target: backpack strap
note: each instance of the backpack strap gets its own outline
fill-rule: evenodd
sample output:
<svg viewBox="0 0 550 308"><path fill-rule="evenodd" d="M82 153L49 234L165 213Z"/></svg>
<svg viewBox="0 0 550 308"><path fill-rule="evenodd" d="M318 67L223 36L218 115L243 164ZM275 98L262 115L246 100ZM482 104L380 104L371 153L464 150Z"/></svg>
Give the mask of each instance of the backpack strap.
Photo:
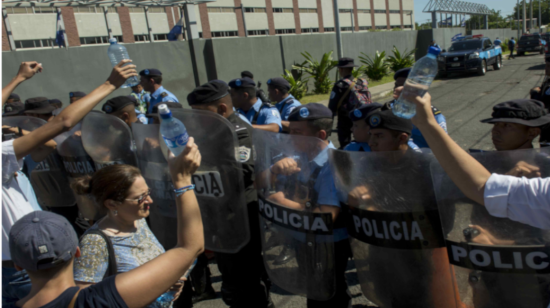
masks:
<svg viewBox="0 0 550 308"><path fill-rule="evenodd" d="M344 94L340 99L337 105L336 112L339 110L345 98L349 96L348 95L352 88L354 88L357 81L356 77L351 83L348 88Z"/></svg>
<svg viewBox="0 0 550 308"><path fill-rule="evenodd" d="M71 301L67 307L70 308L74 308L78 295L81 290L80 288L79 288L73 297Z"/></svg>
<svg viewBox="0 0 550 308"><path fill-rule="evenodd" d="M83 235L80 241L87 235L94 234L101 236L105 242L107 247L108 257L108 267L103 278L104 279L110 276L116 275L118 270L117 267L116 257L113 245L109 237L102 231L98 229L91 229Z"/></svg>
<svg viewBox="0 0 550 308"><path fill-rule="evenodd" d="M256 125L257 121L258 118L261 110L264 106L273 107L270 103L266 102L263 102L259 109L255 114L254 116L251 124L254 125Z"/></svg>

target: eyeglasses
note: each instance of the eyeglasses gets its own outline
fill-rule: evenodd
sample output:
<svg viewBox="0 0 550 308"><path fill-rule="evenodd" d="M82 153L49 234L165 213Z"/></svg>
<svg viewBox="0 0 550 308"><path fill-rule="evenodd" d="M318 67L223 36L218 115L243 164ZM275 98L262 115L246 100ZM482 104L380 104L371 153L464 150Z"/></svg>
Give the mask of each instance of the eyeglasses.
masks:
<svg viewBox="0 0 550 308"><path fill-rule="evenodd" d="M124 199L127 201L137 201L139 206L141 204L151 195L151 190L148 190L148 192L143 194L139 197L136 199Z"/></svg>

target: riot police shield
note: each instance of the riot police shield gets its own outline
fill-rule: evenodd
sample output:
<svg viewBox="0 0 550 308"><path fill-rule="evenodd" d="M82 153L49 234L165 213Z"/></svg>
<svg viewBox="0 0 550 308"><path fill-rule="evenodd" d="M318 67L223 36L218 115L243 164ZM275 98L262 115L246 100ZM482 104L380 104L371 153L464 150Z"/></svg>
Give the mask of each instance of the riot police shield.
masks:
<svg viewBox="0 0 550 308"><path fill-rule="evenodd" d="M84 148L88 154L95 162L95 169L98 170L106 166L114 164L127 164L137 166L135 154L134 145L130 128L124 121L114 116L96 112L91 112L82 120L82 143Z"/></svg>
<svg viewBox="0 0 550 308"><path fill-rule="evenodd" d="M95 171L94 162L85 150L82 144L82 124L80 122L68 132L62 134L54 138L57 143L57 150L63 163L64 168L71 183L80 178L86 176L92 176ZM96 220L105 215L100 209L93 200L86 196L75 194L76 202L78 206L80 214L86 219L91 220Z"/></svg>
<svg viewBox="0 0 550 308"><path fill-rule="evenodd" d="M323 211L319 205L330 205L330 188L333 183L327 156L329 146L320 139L295 135L279 134L255 130L253 139L256 153L255 167L256 173L256 186L258 190L261 240L265 266L270 279L278 286L294 294L304 296L310 299L322 301L330 299L335 293L335 248L334 224L331 214ZM337 196L332 194L332 199L337 201Z"/></svg>
<svg viewBox="0 0 550 308"><path fill-rule="evenodd" d="M430 154L418 153L411 150L390 152L354 152L335 150L330 152L330 161L343 211L347 216L347 227L359 279L364 295L370 300L381 307L387 308L414 307L422 308L459 307L446 250L430 174L430 163L433 158Z"/></svg>
<svg viewBox="0 0 550 308"><path fill-rule="evenodd" d="M236 253L250 241L250 234L243 176L243 169L237 155L239 150L238 141L234 126L227 120L219 115L211 112L192 110L181 109L172 111L173 116L183 122L189 135L193 137L200 150L202 158L201 166L192 178L202 217L205 237L205 248L216 252ZM160 143L162 153L166 157L168 149L164 141ZM175 206L171 211L166 213L170 217L175 217ZM159 130L157 130L157 140L163 140ZM134 130L137 134L135 129L139 125L133 125Z"/></svg>
<svg viewBox="0 0 550 308"><path fill-rule="evenodd" d="M431 166L435 190L450 262L453 267L453 273L458 285L460 297L468 307L481 308L512 307L528 307L547 308L550 301L550 250L549 246L550 232L549 228L541 228L521 220L526 216L534 216L518 212L513 220L505 218L509 212L504 207L497 217L491 215L486 207L467 198L450 179L439 164L434 162ZM505 174L521 177L530 174L524 170L537 170L543 178L550 176L550 148L522 150L474 153L470 154L492 173ZM504 197L507 204L507 191L502 192L493 198ZM525 208L530 207L526 195Z"/></svg>
<svg viewBox="0 0 550 308"><path fill-rule="evenodd" d="M47 123L46 121L39 118L26 116L15 116L11 117L2 117L2 126L18 127L23 130L32 131L38 128ZM9 139L13 139L16 137L15 135L11 138L5 136L4 138Z"/></svg>

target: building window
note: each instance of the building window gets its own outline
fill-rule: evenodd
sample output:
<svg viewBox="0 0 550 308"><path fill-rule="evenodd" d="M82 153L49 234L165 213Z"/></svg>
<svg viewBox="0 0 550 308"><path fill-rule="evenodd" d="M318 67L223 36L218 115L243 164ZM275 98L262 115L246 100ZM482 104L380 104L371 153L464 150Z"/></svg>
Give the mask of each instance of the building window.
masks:
<svg viewBox="0 0 550 308"><path fill-rule="evenodd" d="M303 33L317 33L319 32L319 28L302 28L301 31Z"/></svg>
<svg viewBox="0 0 550 308"><path fill-rule="evenodd" d="M368 14L369 14L372 12L368 9L360 9L356 11L359 13Z"/></svg>
<svg viewBox="0 0 550 308"><path fill-rule="evenodd" d="M100 8L92 7L73 7L74 14L75 13L101 13L104 11Z"/></svg>
<svg viewBox="0 0 550 308"><path fill-rule="evenodd" d="M252 8L248 7L243 9L245 9L245 12L250 13L266 13L266 8Z"/></svg>
<svg viewBox="0 0 550 308"><path fill-rule="evenodd" d="M234 13L235 11L233 7L207 7L208 12L211 13Z"/></svg>
<svg viewBox="0 0 550 308"><path fill-rule="evenodd" d="M387 26L376 26L375 29L387 29Z"/></svg>
<svg viewBox="0 0 550 308"><path fill-rule="evenodd" d="M334 27L330 27L328 28L324 28L324 32L335 32L335 28Z"/></svg>
<svg viewBox="0 0 550 308"><path fill-rule="evenodd" d="M341 27L341 31L351 31L354 29L351 27Z"/></svg>
<svg viewBox="0 0 550 308"><path fill-rule="evenodd" d="M390 10L389 12L393 14L400 14L401 13L400 10Z"/></svg>
<svg viewBox="0 0 550 308"><path fill-rule="evenodd" d="M38 40L25 40L15 41L15 48L23 49L30 48L44 48L57 46L57 44L55 44L55 39L40 39Z"/></svg>
<svg viewBox="0 0 550 308"><path fill-rule="evenodd" d="M150 35L134 35L134 38L135 42L146 42L150 41L149 36Z"/></svg>
<svg viewBox="0 0 550 308"><path fill-rule="evenodd" d="M129 10L130 13L145 13L144 8L140 7L130 7Z"/></svg>
<svg viewBox="0 0 550 308"><path fill-rule="evenodd" d="M238 32L236 31L213 31L215 32L211 32L212 37L234 37L238 36Z"/></svg>
<svg viewBox="0 0 550 308"><path fill-rule="evenodd" d="M80 41L81 45L104 44L108 44L109 42L109 37L107 36L102 36L100 37L80 37ZM122 39L122 37L116 37L118 42L119 40L119 38Z"/></svg>
<svg viewBox="0 0 550 308"><path fill-rule="evenodd" d="M412 25L404 25L404 28L407 29L412 29Z"/></svg>
<svg viewBox="0 0 550 308"><path fill-rule="evenodd" d="M300 8L299 11L299 13L317 13L317 8Z"/></svg>
<svg viewBox="0 0 550 308"><path fill-rule="evenodd" d="M166 41L168 40L167 35L168 34L154 34L154 40L157 41Z"/></svg>
<svg viewBox="0 0 550 308"><path fill-rule="evenodd" d="M57 11L55 7L35 7L34 11L36 14L43 13L41 14L48 13L57 13Z"/></svg>
<svg viewBox="0 0 550 308"><path fill-rule="evenodd" d="M353 9L339 9L339 13L350 13L352 10Z"/></svg>
<svg viewBox="0 0 550 308"><path fill-rule="evenodd" d="M360 32L362 30L369 30L372 28L369 26L360 26L359 28Z"/></svg>
<svg viewBox="0 0 550 308"><path fill-rule="evenodd" d="M31 7L7 7L6 10L7 14L32 14L33 12Z"/></svg>
<svg viewBox="0 0 550 308"><path fill-rule="evenodd" d="M379 13L386 14L386 10L374 10L375 13Z"/></svg>
<svg viewBox="0 0 550 308"><path fill-rule="evenodd" d="M295 29L276 29L276 34L291 34L296 33Z"/></svg>
<svg viewBox="0 0 550 308"><path fill-rule="evenodd" d="M267 35L267 30L249 30L248 33L249 36L266 35Z"/></svg>
<svg viewBox="0 0 550 308"><path fill-rule="evenodd" d="M165 9L162 7L149 7L148 10L149 13L165 13Z"/></svg>
<svg viewBox="0 0 550 308"><path fill-rule="evenodd" d="M276 13L293 13L293 8L273 8L273 12Z"/></svg>

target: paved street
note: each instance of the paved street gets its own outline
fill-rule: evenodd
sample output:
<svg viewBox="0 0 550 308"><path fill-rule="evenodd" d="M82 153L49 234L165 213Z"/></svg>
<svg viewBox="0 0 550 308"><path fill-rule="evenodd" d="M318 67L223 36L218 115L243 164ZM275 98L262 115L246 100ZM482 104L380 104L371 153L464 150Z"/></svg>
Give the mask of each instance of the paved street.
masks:
<svg viewBox="0 0 550 308"><path fill-rule="evenodd" d="M433 99L433 105L440 109L446 117L449 133L464 149L473 148L488 150L493 149L490 135L491 125L479 123L479 120L490 117L493 105L507 100L528 97L530 89L541 84L544 76L544 61L543 56L534 54L516 58L516 60L503 60L504 66L500 71L489 70L486 76L468 75L452 75L445 79L434 83L430 92ZM305 307L305 298L291 295L274 285L271 291L276 307L280 308ZM362 294L354 269L353 262L349 262L347 275L348 281L353 298L353 308L368 307L369 302ZM226 307L220 297L221 277L215 263L211 263L213 285L218 294L218 299L198 303L195 307L202 308ZM332 139L337 139L334 133Z"/></svg>

